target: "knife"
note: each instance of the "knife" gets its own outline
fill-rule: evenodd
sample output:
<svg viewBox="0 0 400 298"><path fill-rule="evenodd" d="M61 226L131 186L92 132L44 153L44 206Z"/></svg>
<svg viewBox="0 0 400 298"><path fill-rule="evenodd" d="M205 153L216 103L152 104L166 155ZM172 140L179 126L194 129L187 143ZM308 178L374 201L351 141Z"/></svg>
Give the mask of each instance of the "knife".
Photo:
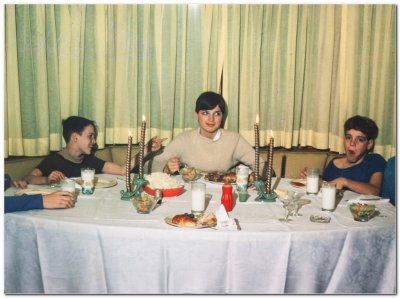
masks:
<svg viewBox="0 0 400 298"><path fill-rule="evenodd" d="M279 184L279 183L281 179L281 177L277 177L274 184L272 188L272 190L276 189Z"/></svg>
<svg viewBox="0 0 400 298"><path fill-rule="evenodd" d="M237 218L234 219L234 220L237 226L237 230L239 230L240 232L241 228L241 227Z"/></svg>

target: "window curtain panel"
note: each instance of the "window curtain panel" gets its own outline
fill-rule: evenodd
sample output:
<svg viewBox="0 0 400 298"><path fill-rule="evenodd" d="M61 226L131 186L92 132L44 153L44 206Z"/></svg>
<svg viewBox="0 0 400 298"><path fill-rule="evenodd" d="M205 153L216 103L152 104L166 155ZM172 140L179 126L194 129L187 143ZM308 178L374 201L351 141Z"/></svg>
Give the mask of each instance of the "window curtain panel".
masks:
<svg viewBox="0 0 400 298"><path fill-rule="evenodd" d="M194 116L195 100L201 92L208 90L222 93L228 104L228 116L225 128L239 132L250 144L254 144L253 124L258 113L260 118L260 146L266 146L271 135L275 137L275 145L289 148L300 145L343 152L343 123L349 117L356 114L368 116L375 120L380 130L374 151L387 158L395 154L396 135L395 90L396 74L395 39L396 5L279 5L265 4L234 5L190 4L168 5L10 5L5 5L5 63L4 146L5 156L39 156L63 148L61 121L71 115L79 115L95 120L99 127L98 144L101 149L107 144L126 144L128 132L132 132L133 142L138 144L142 117L147 121L146 139L156 135L168 138L167 143L179 133L197 126Z"/></svg>

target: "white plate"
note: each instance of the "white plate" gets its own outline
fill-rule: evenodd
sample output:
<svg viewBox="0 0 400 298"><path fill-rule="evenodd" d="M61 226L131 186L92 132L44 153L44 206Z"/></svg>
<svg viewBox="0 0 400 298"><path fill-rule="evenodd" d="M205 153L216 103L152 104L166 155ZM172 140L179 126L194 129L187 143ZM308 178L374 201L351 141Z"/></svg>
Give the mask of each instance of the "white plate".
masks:
<svg viewBox="0 0 400 298"><path fill-rule="evenodd" d="M58 190L52 189L48 189L32 188L29 188L25 189L21 189L16 192L15 195L17 195L17 196L26 194L27 195L38 195L36 194L47 195L55 192Z"/></svg>
<svg viewBox="0 0 400 298"><path fill-rule="evenodd" d="M188 226L180 225L172 223L172 218L175 216L169 216L164 219L167 224L177 227L183 228L187 228L198 229L212 227L216 225L217 224L208 224L192 226Z"/></svg>
<svg viewBox="0 0 400 298"><path fill-rule="evenodd" d="M226 183L224 182L217 182L208 180L205 176L204 179L204 180L209 183L220 185L222 185ZM232 185L236 185L236 183L229 183Z"/></svg>
<svg viewBox="0 0 400 298"><path fill-rule="evenodd" d="M294 179L290 181L290 185L293 187L301 189L305 189L306 187L306 179Z"/></svg>
<svg viewBox="0 0 400 298"><path fill-rule="evenodd" d="M95 188L105 188L112 187L118 184L116 179L99 177L95 177ZM78 178L74 179L77 184L82 185L82 180L81 178Z"/></svg>

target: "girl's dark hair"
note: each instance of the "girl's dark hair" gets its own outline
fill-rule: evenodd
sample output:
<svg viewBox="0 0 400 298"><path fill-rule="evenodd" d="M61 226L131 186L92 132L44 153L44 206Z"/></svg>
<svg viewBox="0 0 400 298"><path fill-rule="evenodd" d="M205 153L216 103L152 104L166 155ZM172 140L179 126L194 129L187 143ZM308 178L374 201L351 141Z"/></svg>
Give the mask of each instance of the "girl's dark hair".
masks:
<svg viewBox="0 0 400 298"><path fill-rule="evenodd" d="M200 95L197 100L195 110L197 114L200 110L209 110L214 109L217 105L221 110L222 114L225 115L226 110L226 106L224 98L221 95L214 92L209 91L201 94Z"/></svg>
<svg viewBox="0 0 400 298"><path fill-rule="evenodd" d="M78 116L71 116L66 119L62 121L63 131L63 137L66 143L70 141L72 133L76 132L80 135L82 135L83 130L89 125L93 126L95 131L95 135L97 135L97 127L94 121Z"/></svg>
<svg viewBox="0 0 400 298"><path fill-rule="evenodd" d="M374 140L377 138L379 130L375 122L369 118L364 116L356 115L346 120L345 124L344 125L344 133L345 135L348 130L352 129L360 131L366 136L368 140Z"/></svg>

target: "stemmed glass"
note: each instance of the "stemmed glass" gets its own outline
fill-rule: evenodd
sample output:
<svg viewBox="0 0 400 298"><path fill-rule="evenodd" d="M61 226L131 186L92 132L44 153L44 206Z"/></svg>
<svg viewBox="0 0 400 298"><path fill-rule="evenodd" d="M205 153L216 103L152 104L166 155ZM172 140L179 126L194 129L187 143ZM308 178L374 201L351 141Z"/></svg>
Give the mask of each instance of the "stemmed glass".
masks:
<svg viewBox="0 0 400 298"><path fill-rule="evenodd" d="M296 205L295 201L292 196L287 195L283 197L279 197L279 199L283 204L283 206L285 210L285 216L284 218L280 218L279 221L288 222L292 220L288 217L295 214L292 213L296 210L297 206L297 203Z"/></svg>
<svg viewBox="0 0 400 298"><path fill-rule="evenodd" d="M305 193L293 191L289 191L289 196L292 197L293 200L295 205L295 209L293 215L294 216L301 216L303 215L298 212L299 211L302 205L300 201L300 199L304 194Z"/></svg>

